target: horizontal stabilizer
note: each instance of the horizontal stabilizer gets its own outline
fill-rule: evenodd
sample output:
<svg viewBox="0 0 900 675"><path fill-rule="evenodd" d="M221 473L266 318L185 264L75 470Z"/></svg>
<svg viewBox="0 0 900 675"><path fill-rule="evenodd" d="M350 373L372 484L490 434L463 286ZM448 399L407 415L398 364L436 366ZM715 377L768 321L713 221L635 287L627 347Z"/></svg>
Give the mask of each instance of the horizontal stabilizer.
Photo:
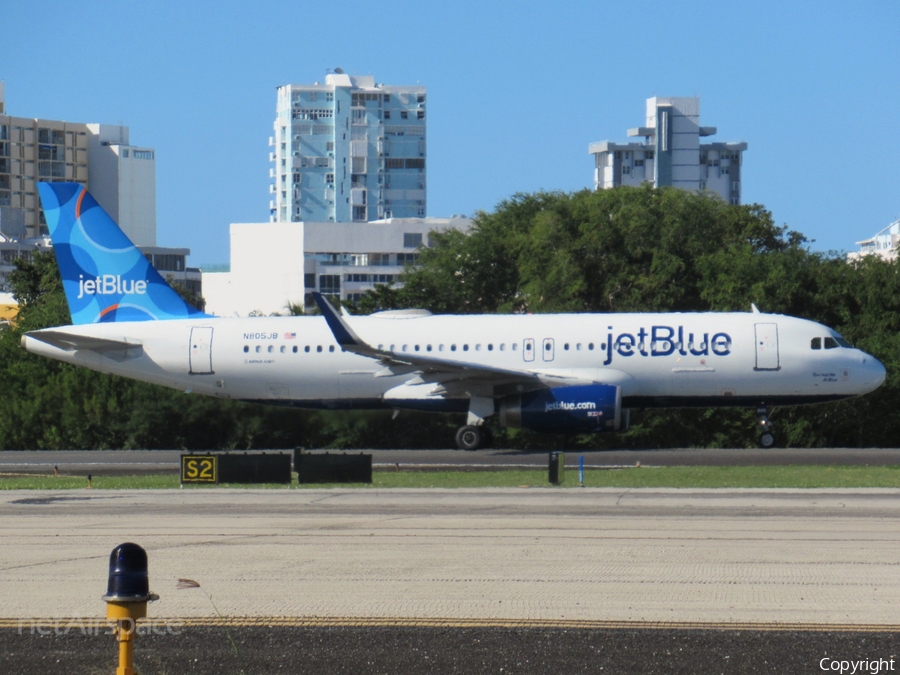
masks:
<svg viewBox="0 0 900 675"><path fill-rule="evenodd" d="M66 351L87 350L110 356L114 358L126 355L131 359L142 354L143 348L140 343L79 335L56 330L42 330L26 333L25 337L37 340Z"/></svg>

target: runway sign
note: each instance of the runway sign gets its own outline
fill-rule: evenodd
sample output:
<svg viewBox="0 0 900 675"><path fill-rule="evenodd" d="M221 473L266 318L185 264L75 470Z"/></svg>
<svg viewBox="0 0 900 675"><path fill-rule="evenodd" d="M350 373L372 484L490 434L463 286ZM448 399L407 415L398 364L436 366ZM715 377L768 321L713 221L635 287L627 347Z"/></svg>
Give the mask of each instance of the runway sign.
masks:
<svg viewBox="0 0 900 675"><path fill-rule="evenodd" d="M218 482L218 457L214 455L191 455L183 454L181 457L181 483L214 483Z"/></svg>

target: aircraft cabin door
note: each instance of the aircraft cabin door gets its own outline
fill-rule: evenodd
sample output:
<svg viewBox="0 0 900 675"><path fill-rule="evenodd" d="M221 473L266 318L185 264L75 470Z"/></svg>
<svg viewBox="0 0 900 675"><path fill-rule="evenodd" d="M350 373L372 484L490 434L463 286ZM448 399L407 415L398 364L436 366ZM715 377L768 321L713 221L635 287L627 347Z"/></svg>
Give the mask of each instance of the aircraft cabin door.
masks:
<svg viewBox="0 0 900 675"><path fill-rule="evenodd" d="M213 331L213 327L192 327L190 339L189 366L189 374L211 374L214 372L212 368L211 349Z"/></svg>
<svg viewBox="0 0 900 675"><path fill-rule="evenodd" d="M779 359L779 351L777 323L755 323L756 366L754 370L778 370L780 366Z"/></svg>
<svg viewBox="0 0 900 675"><path fill-rule="evenodd" d="M544 338L543 342L542 357L545 362L553 361L555 356L555 347L553 338Z"/></svg>
<svg viewBox="0 0 900 675"><path fill-rule="evenodd" d="M534 339L532 338L526 338L523 343L523 357L524 361L531 362L535 360Z"/></svg>

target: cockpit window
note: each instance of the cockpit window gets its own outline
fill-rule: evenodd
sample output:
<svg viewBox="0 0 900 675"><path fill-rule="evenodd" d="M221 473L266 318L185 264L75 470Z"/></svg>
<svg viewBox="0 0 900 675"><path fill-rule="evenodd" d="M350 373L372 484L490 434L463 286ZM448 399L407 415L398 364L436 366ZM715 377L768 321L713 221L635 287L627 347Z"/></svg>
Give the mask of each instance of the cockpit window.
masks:
<svg viewBox="0 0 900 675"><path fill-rule="evenodd" d="M832 349L840 347L847 348L852 348L852 345L844 338L839 335L832 336L811 338L811 349L816 350L823 349Z"/></svg>

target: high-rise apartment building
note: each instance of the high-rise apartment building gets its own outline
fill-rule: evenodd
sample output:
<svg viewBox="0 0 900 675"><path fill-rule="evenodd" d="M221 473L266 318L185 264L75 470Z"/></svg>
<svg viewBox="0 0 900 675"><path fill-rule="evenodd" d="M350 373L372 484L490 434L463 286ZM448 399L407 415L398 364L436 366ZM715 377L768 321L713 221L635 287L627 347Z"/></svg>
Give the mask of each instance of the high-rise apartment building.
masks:
<svg viewBox="0 0 900 675"><path fill-rule="evenodd" d="M741 204L741 176L742 154L748 147L746 142L701 143L700 139L717 133L717 128L700 126L700 103L697 97L655 97L647 99L646 114L646 126L628 129L628 137L643 137L644 142L618 143L607 141L590 144L589 149L595 160L594 189L603 189L624 185L638 185L651 182L655 187L672 186L691 191L709 191L717 194L730 204Z"/></svg>
<svg viewBox="0 0 900 675"><path fill-rule="evenodd" d="M337 69L326 75L324 84L280 86L278 90L274 136L270 139L273 183L271 187L270 221L365 222L387 218L424 217L426 212L426 178L425 87L384 85L375 82L373 76L350 76Z"/></svg>
<svg viewBox="0 0 900 675"><path fill-rule="evenodd" d="M4 87L0 81L0 232L19 238L33 238L47 233L36 185L40 181L66 181L79 183L88 188L100 204L138 246L156 246L155 182L155 153L153 149L129 145L129 128L122 126L73 123L62 121L16 117L5 114Z"/></svg>

